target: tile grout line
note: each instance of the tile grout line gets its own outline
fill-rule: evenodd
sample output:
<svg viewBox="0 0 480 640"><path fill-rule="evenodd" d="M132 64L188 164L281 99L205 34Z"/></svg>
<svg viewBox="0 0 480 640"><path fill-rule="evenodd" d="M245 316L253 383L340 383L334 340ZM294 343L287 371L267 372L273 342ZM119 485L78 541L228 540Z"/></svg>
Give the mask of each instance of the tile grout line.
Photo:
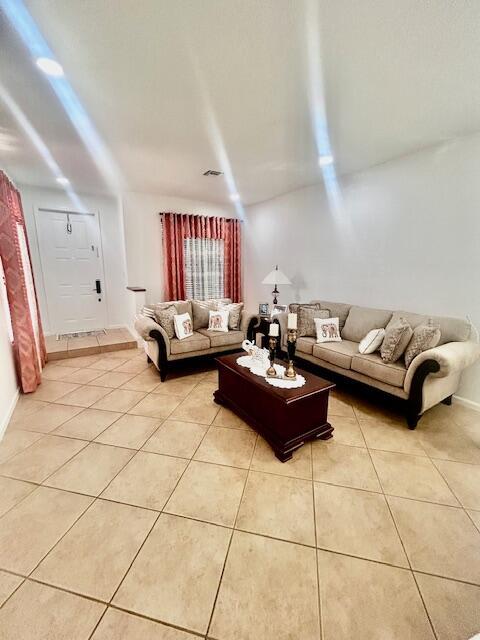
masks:
<svg viewBox="0 0 480 640"><path fill-rule="evenodd" d="M202 382L202 380L200 380L194 387L188 395L183 398L182 399L180 403L185 399L192 393L193 393ZM141 447L140 449L136 449L134 454L130 460L124 465L127 466L131 460L135 457L140 450L144 451ZM190 466L193 461L193 455L192 458L190 458L182 475L182 477L184 472L185 474L186 469L190 467ZM244 492L247 483L249 474L250 474L250 470L252 459L251 457L250 464L247 474L247 479L244 485ZM410 561L404 549L405 554L410 567L410 571L414 576L414 580L415 578L414 572L415 573L411 567ZM445 576L439 576L439 577L457 582L463 582L465 581L457 580L454 578L448 578ZM438 472L438 469L435 464L434 462L435 458L432 459L426 452L426 457L430 460L437 470ZM203 440L210 429L213 425L213 422L211 422L207 430L203 436L202 438L202 442ZM237 517L235 519L234 530L232 530L229 547L230 548L231 541L233 536L233 531L236 530L236 523ZM81 451L85 450L85 446L83 449L76 454L69 460L65 463L63 464L67 464L72 459L81 453ZM95 499L87 508L79 517L82 517L86 511L90 508L95 501ZM410 499L419 502L426 502L431 503L428 501L420 500L413 498L404 498L406 499ZM316 532L316 521L315 523L315 548L318 549L317 545ZM379 478L379 480L381 489L382 489L381 493L386 497L387 495L384 491L381 483ZM366 446L366 447L369 452L370 458L373 464L372 456L371 455L371 451L370 447ZM466 512L466 508L462 505L459 507L454 507L450 505L447 505L452 507L450 508L462 508ZM243 498L243 494L242 492L242 497L240 501L239 506L237 510L237 516L241 505L241 502ZM45 401L48 404L53 404L53 405L61 403L59 403L55 401L51 402ZM313 492L314 492L314 485L313 474L312 476L312 480L311 480ZM258 441L258 435L256 440L254 448L252 453L252 457L253 457L253 453L255 449L256 445ZM218 591L220 587L222 581L223 575L223 570L222 573L222 577L221 575ZM397 528L397 534L398 534L403 547L403 542ZM43 433L42 436L49 435L54 435L54 433ZM390 511L390 513L396 527L396 523L392 513L391 510ZM426 572L422 572L420 571L417 573L424 573L427 575L437 575L435 574L430 574ZM379 561L371 560L365 557L365 560L373 562L377 562ZM165 420L158 426L157 430L161 428L162 425ZM419 591L423 602L423 598L419 589L418 584L417 585L417 588ZM212 620L214 609L215 609L215 605L214 603L214 607L212 610L212 614L211 618ZM91 441L87 440L88 443L91 443L95 441L89 440ZM35 580L34 578L28 577L27 579ZM210 464L217 464L215 463L211 463L205 462L203 463ZM318 568L317 570L317 583L318 581ZM474 584L476 583L471 583L465 582L465 584ZM387 502L389 509L390 509L390 505L388 504L388 500L385 501ZM221 465L224 466L231 467L231 465ZM437 503L433 502L431 504L440 504L442 503ZM119 446L117 445L105 445L108 446ZM156 523L158 520L159 516L158 516L155 521ZM228 552L227 550L227 555L225 561L225 563L228 556ZM159 455L169 455L167 454L163 454L159 453ZM173 489L171 495L170 493L170 497L173 493L175 489ZM103 499L99 497L98 495L96 499ZM149 537L150 533L151 532L149 532L146 539ZM29 448L29 446L25 449L21 451L24 451ZM125 413L124 413L121 415L130 415ZM361 429L362 435L364 437L363 431ZM118 472L119 473L122 471L124 467ZM82 407L81 409L86 409L86 407ZM166 504L168 503L169 498L168 497ZM131 506L136 506L138 509L138 505L133 505ZM340 553L340 555L349 555L347 554L342 554ZM380 564L389 564L387 563L381 563L380 561ZM135 615L135 612L130 612L134 615ZM189 633L192 633L188 630L185 630ZM281 474L272 474L275 475L283 475ZM427 610L427 615L429 619L430 620L429 616L428 616L428 612ZM151 392L147 392L147 396L149 393L153 393ZM440 471L440 474L443 478L443 476ZM113 477L112 479L109 484L113 481ZM448 487L448 482L445 481ZM263 535L261 534L253 534L256 535ZM277 539L272 536L272 539ZM58 428L62 425L59 425L59 426L55 428ZM31 446L36 443L32 443L32 445L28 445ZM375 465L373 465L375 469L376 472L376 470ZM156 452L149 452L152 453L158 453ZM122 504L128 504L126 503L119 503ZM103 374L107 372L102 372L102 374ZM172 457L176 457L178 456L170 456ZM179 457L181 459L186 459L184 458L183 458ZM15 504L18 504L22 501L18 501L20 502ZM237 530L241 531L241 528ZM286 542L291 542L292 544L292 541L288 541ZM340 552L332 552L334 553L338 553ZM408 454L411 455L416 455L414 454ZM262 472L265 473L270 473L268 472ZM103 615L105 614L106 608ZM169 418L170 416L172 414L169 414ZM105 430L109 428L108 426ZM9 458L8 460L9 460L13 458ZM452 493L455 495L454 491ZM190 518L194 520L196 519L192 518ZM44 558L40 561L42 562ZM396 452L391 452L394 453L398 453ZM53 549L56 545L52 548L53 551ZM356 556L351 556L354 557L358 557ZM125 574L124 579L125 577L127 574ZM123 365L119 365L117 366L121 366ZM357 417L357 421L358 423L358 419ZM302 546L306 546L308 545L304 545ZM317 556L318 558L318 554L316 554ZM396 565L392 565L390 566L394 566ZM217 590L217 594L218 596L218 592ZM88 386L88 382L87 385L85 386ZM117 420L120 419L119 417ZM143 446L146 444L144 443L145 444L141 446ZM164 504L164 507L165 509L165 505ZM224 566L225 568L225 564L224 563ZM468 512L467 515L469 515ZM24 582L20 583L23 584L23 583ZM355 416L356 418L356 413ZM125 447L120 447L123 448ZM376 450L378 449L373 449ZM402 452L397 452L400 453ZM19 454L14 454L17 455ZM11 456L14 457L16 456ZM473 464L475 463L470 463ZM52 472L55 473L57 472ZM35 483L30 483L33 484ZM325 483L328 484L330 483ZM252 533L254 532L249 532ZM263 536L266 537L268 536ZM127 572L128 573L129 569ZM433 629L433 624L432 627Z"/></svg>
<svg viewBox="0 0 480 640"><path fill-rule="evenodd" d="M248 467L240 500L238 504L228 545L219 580L213 604L210 616L205 635L205 638L209 638L210 629L213 619L224 574L233 538L236 528L236 524L244 496L251 470L251 466L259 436L257 435L251 453Z"/></svg>
<svg viewBox="0 0 480 640"><path fill-rule="evenodd" d="M435 639L438 640L438 637L434 627L433 622L428 611L424 598L413 570L410 558L402 538L388 499L384 491L380 476L375 465L369 448L367 446L367 450L373 467L377 476L378 481L382 490L386 504L394 525L398 537L402 546L403 551L407 560L408 566L416 587L424 609Z"/></svg>
<svg viewBox="0 0 480 640"><path fill-rule="evenodd" d="M190 460L186 465L183 471L180 475L172 490L166 500L162 508L159 512L141 545L137 551L110 599L107 605L111 606L113 600L119 591L134 563L151 534L163 513L165 513L163 510L176 489L182 478L191 464L192 460ZM90 639L95 631L95 628L94 630L89 638ZM205 432L204 437L205 437L207 432ZM132 458L133 459L135 457L136 453ZM201 442L197 445L200 446ZM97 625L100 624L100 620Z"/></svg>
<svg viewBox="0 0 480 640"><path fill-rule="evenodd" d="M311 473L312 471L311 488L312 492L314 529L315 545L315 564L317 588L317 603L319 619L319 636L320 640L324 637L323 623L321 601L321 593L318 558L318 547L317 526L316 515L315 492L315 485L313 469L313 444L312 442L310 449Z"/></svg>

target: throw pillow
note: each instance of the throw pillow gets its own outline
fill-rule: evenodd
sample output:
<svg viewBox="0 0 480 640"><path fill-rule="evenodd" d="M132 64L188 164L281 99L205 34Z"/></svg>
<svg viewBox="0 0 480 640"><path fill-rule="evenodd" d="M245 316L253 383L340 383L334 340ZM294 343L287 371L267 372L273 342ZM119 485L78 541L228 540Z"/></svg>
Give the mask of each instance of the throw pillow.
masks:
<svg viewBox="0 0 480 640"><path fill-rule="evenodd" d="M382 328L378 329L374 329L368 332L366 336L363 338L359 344L358 351L362 354L369 354L373 353L379 349L383 341L385 334L385 329Z"/></svg>
<svg viewBox="0 0 480 640"><path fill-rule="evenodd" d="M145 317L150 318L154 320L156 319L154 309L150 307L144 306L141 311L141 315L143 315Z"/></svg>
<svg viewBox="0 0 480 640"><path fill-rule="evenodd" d="M174 316L178 313L176 308L173 304L167 307L158 309L155 312L155 316L158 323L165 331L169 339L175 338Z"/></svg>
<svg viewBox="0 0 480 640"><path fill-rule="evenodd" d="M215 331L228 332L229 315L229 311L226 309L222 309L224 310L212 311L209 312L209 320L208 331Z"/></svg>
<svg viewBox="0 0 480 640"><path fill-rule="evenodd" d="M380 354L383 361L387 363L394 363L401 357L412 337L413 331L410 325L403 318L399 318L398 322L390 326L385 332L385 336L381 347Z"/></svg>
<svg viewBox="0 0 480 640"><path fill-rule="evenodd" d="M315 318L314 321L316 329L316 343L333 342L338 342L342 340L339 328L339 318L331 318L325 319L319 318Z"/></svg>
<svg viewBox="0 0 480 640"><path fill-rule="evenodd" d="M292 313L298 313L298 311L299 307L303 306L304 307L316 309L321 309L321 305L317 303L290 303L289 306L289 312Z"/></svg>
<svg viewBox="0 0 480 640"><path fill-rule="evenodd" d="M188 312L183 314L176 314L174 317L174 321L175 333L178 339L181 340L188 337L193 335L193 328L192 321Z"/></svg>
<svg viewBox="0 0 480 640"><path fill-rule="evenodd" d="M324 319L329 318L330 315L328 310L321 310L306 305L302 305L298 308L297 317L297 337L306 337L308 336L315 337L316 332L314 319Z"/></svg>
<svg viewBox="0 0 480 640"><path fill-rule="evenodd" d="M436 347L440 341L441 335L440 327L434 325L431 317L426 324L419 325L413 330L413 334L405 352L405 364L408 370L408 368L415 357L424 351Z"/></svg>
<svg viewBox="0 0 480 640"><path fill-rule="evenodd" d="M194 330L198 330L200 328L207 328L209 324L209 310L217 310L219 305L219 300L209 299L211 300L192 300L193 318L193 326Z"/></svg>
<svg viewBox="0 0 480 640"><path fill-rule="evenodd" d="M221 304L217 307L221 310L229 310L229 321L228 326L230 330L237 330L240 328L240 324L241 316L244 304L242 303Z"/></svg>

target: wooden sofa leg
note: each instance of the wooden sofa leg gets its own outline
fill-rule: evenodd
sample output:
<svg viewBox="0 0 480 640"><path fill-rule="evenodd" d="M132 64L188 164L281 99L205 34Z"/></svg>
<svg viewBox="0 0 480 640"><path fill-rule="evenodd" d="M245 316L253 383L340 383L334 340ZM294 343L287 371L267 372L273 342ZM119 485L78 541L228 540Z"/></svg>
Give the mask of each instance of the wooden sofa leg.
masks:
<svg viewBox="0 0 480 640"><path fill-rule="evenodd" d="M451 395L442 400L442 403L448 406L451 406L452 404L452 400L453 396Z"/></svg>
<svg viewBox="0 0 480 640"><path fill-rule="evenodd" d="M162 368L159 373L160 373L160 378L162 383L163 382L165 381L167 376L167 372L166 369Z"/></svg>
<svg viewBox="0 0 480 640"><path fill-rule="evenodd" d="M408 414L407 417L407 423L410 430L415 430L417 426L420 416L418 415Z"/></svg>

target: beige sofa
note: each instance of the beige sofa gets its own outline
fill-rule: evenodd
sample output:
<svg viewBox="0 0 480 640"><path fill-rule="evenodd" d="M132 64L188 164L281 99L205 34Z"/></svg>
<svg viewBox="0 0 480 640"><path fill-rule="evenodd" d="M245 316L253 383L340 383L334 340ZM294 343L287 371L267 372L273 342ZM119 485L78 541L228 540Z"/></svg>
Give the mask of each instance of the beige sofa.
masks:
<svg viewBox="0 0 480 640"><path fill-rule="evenodd" d="M323 369L342 375L375 388L406 401L408 425L411 429L415 428L421 415L428 409L441 402L450 404L452 396L458 388L462 371L480 357L480 346L474 339L471 325L467 320L447 317L435 317L408 312L377 309L327 301L313 300L320 308L329 309L331 317L339 317L342 341L317 344L315 337L302 337L297 340L296 357L315 364ZM358 350L359 342L371 329L385 328L399 318L404 318L414 328L431 317L441 329L441 338L438 346L423 352L414 359L407 370L403 358L392 364L384 363L378 352L368 355L361 355ZM282 330L282 348L286 350L286 330L287 314L278 315Z"/></svg>
<svg viewBox="0 0 480 640"><path fill-rule="evenodd" d="M135 329L143 340L145 351L149 360L154 363L159 371L162 383L169 372L186 361L208 357L212 357L218 354L241 350L241 345L246 336L249 324L253 316L242 310L239 329L226 332L210 331L205 327L196 329L190 337L180 340L175 337L170 339L166 332L154 319L140 315L135 319ZM175 304L182 313L188 310L195 326L196 322L191 304L189 300L160 303L152 307L163 307ZM230 299L221 299L225 303L230 303Z"/></svg>

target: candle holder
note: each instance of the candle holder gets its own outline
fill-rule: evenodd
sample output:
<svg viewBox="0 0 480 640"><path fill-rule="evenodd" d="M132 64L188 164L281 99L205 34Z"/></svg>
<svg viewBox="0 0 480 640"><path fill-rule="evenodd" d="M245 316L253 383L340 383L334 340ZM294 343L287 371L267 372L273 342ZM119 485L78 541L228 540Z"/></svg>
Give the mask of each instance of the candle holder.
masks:
<svg viewBox="0 0 480 640"><path fill-rule="evenodd" d="M277 340L276 337L269 336L269 354L270 366L266 372L267 377L277 377L277 373L274 367L274 362L276 351Z"/></svg>
<svg viewBox="0 0 480 640"><path fill-rule="evenodd" d="M293 361L295 354L296 349L297 333L297 329L288 329L287 338L287 342L288 364L285 373L285 377L291 379L296 379L296 373Z"/></svg>

